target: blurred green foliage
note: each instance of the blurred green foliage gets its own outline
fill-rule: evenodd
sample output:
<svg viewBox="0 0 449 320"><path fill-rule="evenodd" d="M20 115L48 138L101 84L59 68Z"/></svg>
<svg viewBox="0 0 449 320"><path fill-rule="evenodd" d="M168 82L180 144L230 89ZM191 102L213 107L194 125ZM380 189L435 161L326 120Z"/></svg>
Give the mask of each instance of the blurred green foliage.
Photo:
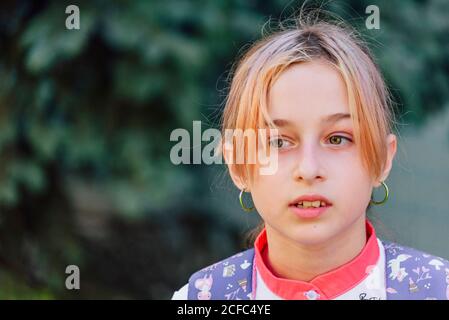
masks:
<svg viewBox="0 0 449 320"><path fill-rule="evenodd" d="M215 253L217 257L238 247L238 230L230 221L221 221L213 215L214 205L209 196L211 172L200 166L173 166L169 160L170 132L177 127L192 128L192 120L202 120L214 126L223 99L220 82L243 47L260 37L262 26L270 16L276 19L290 14L300 7L301 1L224 0L212 1L79 1L67 3L63 1L22 1L3 1L0 10L0 262L2 268L0 298L107 297L167 298L173 289L187 280L186 275L210 259L207 244L230 237L229 246L222 245ZM446 0L418 1L352 1L332 1L323 7L349 20L364 33L371 45L407 121L419 122L429 113L442 107L444 101L449 101L449 19L449 4ZM68 292L64 287L65 267L69 264L79 264L84 275L81 293ZM364 29L365 7L375 3L381 8L381 30ZM65 7L70 4L78 4L81 14L81 30L65 29Z"/></svg>

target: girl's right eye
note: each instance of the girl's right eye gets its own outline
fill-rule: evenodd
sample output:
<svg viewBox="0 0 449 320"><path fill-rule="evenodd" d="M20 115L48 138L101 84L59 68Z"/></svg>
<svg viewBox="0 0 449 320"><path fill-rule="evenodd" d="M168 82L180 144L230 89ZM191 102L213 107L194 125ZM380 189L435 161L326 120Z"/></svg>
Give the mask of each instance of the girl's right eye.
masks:
<svg viewBox="0 0 449 320"><path fill-rule="evenodd" d="M278 149L287 148L285 147L289 147L293 144L291 142L287 140L280 137L273 137L275 138L270 138L269 142L270 146L275 148Z"/></svg>

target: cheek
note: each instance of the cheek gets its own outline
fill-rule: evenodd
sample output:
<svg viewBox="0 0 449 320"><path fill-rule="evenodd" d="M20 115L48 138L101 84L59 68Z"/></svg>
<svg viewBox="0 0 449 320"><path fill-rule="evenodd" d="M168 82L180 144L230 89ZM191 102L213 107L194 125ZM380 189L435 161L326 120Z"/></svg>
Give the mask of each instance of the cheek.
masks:
<svg viewBox="0 0 449 320"><path fill-rule="evenodd" d="M369 174L359 161L354 161L354 159L347 159L347 161L343 161L339 166L340 170L336 172L334 177L337 183L337 187L335 189L339 193L338 198L345 200L339 203L347 208L351 207L358 210L367 207L371 191L371 186Z"/></svg>
<svg viewBox="0 0 449 320"><path fill-rule="evenodd" d="M255 205L259 213L263 215L268 214L275 211L283 202L285 198L287 185L286 180L285 174L283 169L279 168L276 174L272 175L259 176L255 177L253 185L251 189L251 194Z"/></svg>
<svg viewBox="0 0 449 320"><path fill-rule="evenodd" d="M370 181L369 173L365 167L363 166L362 159L354 152L353 154L347 157L342 160L345 164L344 163L345 169L345 171L349 172L354 178L356 180L360 179L366 183L369 183Z"/></svg>
<svg viewBox="0 0 449 320"><path fill-rule="evenodd" d="M350 150L329 154L327 158L327 167L332 171L329 173L335 176L341 175L346 177L351 180L351 179L360 180L358 179L366 180L367 174L366 170L363 166L362 161L358 153L356 148L351 148Z"/></svg>

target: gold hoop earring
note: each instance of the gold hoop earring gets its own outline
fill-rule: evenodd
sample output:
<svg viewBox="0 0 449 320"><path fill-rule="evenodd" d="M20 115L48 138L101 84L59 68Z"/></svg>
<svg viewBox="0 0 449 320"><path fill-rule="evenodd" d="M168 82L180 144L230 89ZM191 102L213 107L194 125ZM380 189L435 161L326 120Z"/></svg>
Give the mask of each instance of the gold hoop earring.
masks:
<svg viewBox="0 0 449 320"><path fill-rule="evenodd" d="M385 190L385 196L383 200L382 201L378 201L378 202L373 200L371 195L371 198L370 203L374 204L375 205L379 205L384 204L387 200L389 196L389 190L387 185L385 184L387 183L382 182L381 183Z"/></svg>
<svg viewBox="0 0 449 320"><path fill-rule="evenodd" d="M250 212L256 208L253 207L247 207L243 202L243 193L244 193L246 189L244 188L240 191L239 198L240 204L242 208L245 212Z"/></svg>

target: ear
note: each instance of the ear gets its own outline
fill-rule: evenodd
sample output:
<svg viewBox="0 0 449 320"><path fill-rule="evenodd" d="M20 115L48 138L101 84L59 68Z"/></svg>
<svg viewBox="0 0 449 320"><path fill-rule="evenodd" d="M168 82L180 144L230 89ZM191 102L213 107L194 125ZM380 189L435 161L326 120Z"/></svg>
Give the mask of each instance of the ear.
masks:
<svg viewBox="0 0 449 320"><path fill-rule="evenodd" d="M381 184L379 181L385 181L389 174L391 170L393 162L397 149L397 139L396 135L390 133L387 137L387 158L385 166L381 176L378 181L376 181L374 185L375 187L379 187Z"/></svg>
<svg viewBox="0 0 449 320"><path fill-rule="evenodd" d="M228 168L229 173L233 182L237 188L241 190L244 188L248 189L248 187L242 180L242 179L238 173L237 174L236 165L232 162L231 164L231 159L233 158L233 154L231 149L226 148L224 144L222 150L225 162Z"/></svg>

